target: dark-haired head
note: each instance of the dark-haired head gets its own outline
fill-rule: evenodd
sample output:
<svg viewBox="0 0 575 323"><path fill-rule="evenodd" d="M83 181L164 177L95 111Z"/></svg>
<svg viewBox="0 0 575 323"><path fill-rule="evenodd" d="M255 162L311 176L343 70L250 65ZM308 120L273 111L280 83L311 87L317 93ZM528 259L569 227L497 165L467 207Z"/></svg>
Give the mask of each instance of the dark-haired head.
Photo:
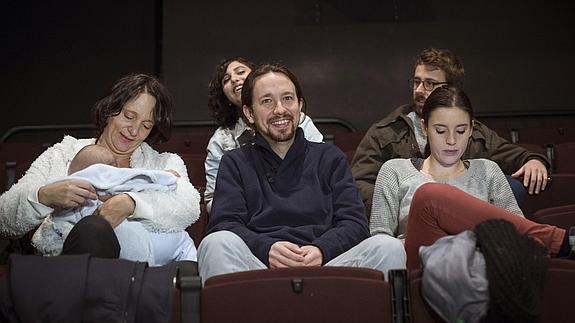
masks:
<svg viewBox="0 0 575 323"><path fill-rule="evenodd" d="M470 100L462 90L453 86L444 86L437 88L429 95L422 108L422 127L427 137L427 144L424 155L432 157L435 161L445 166L460 162L461 157L465 151L473 131L474 119L473 111Z"/></svg>
<svg viewBox="0 0 575 323"><path fill-rule="evenodd" d="M229 65L233 62L237 62L247 67L250 71L256 68L257 65L248 60L240 57L233 57L221 61L215 69L211 80L208 87L208 106L218 126L229 128L233 127L239 119L241 111L241 106L235 106L226 96L224 92L224 80Z"/></svg>
<svg viewBox="0 0 575 323"><path fill-rule="evenodd" d="M284 66L276 64L266 64L260 66L249 75L244 82L244 86L242 90L243 117L245 122L253 129L264 137L272 146L280 142L288 142L293 141L298 126L301 121L301 113L305 103L301 87L295 75ZM275 121L281 121L285 122L278 128L274 125Z"/></svg>
<svg viewBox="0 0 575 323"><path fill-rule="evenodd" d="M422 117L426 127L432 113L439 108L458 108L466 112L469 116L471 123L474 118L474 112L470 101L467 95L460 88L453 86L444 86L437 88L429 95L424 104L422 111Z"/></svg>
<svg viewBox="0 0 575 323"><path fill-rule="evenodd" d="M294 85L296 91L296 95L299 101L303 102L302 112L306 112L306 102L304 99L303 92L300 84L296 76L286 67L282 65L278 64L262 64L254 70L249 75L244 82L242 92L242 105L247 107L251 109L253 105L253 94L254 86L257 80L262 76L269 73L279 73L285 75Z"/></svg>
<svg viewBox="0 0 575 323"><path fill-rule="evenodd" d="M464 68L455 54L451 50L447 49L428 48L423 50L418 56L414 65L414 70L420 65L424 65L429 68L442 70L445 73L446 81L450 85L461 87L463 86L465 73Z"/></svg>
<svg viewBox="0 0 575 323"><path fill-rule="evenodd" d="M155 98L155 105L153 111L154 124L152 129L146 140L148 143L156 143L166 141L170 139L172 128L172 100L166 88L156 77L145 74L132 74L124 77L117 81L108 94L100 99L95 105L93 110L97 133L96 137L99 138L108 124L110 118L119 115L126 104L136 99L142 94L146 93Z"/></svg>

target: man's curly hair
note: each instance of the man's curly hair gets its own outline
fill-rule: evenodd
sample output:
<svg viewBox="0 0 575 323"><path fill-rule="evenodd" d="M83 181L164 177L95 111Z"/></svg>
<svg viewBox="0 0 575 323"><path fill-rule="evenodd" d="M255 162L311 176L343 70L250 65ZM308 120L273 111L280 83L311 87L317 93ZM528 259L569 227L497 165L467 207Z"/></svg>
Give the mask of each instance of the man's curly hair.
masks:
<svg viewBox="0 0 575 323"><path fill-rule="evenodd" d="M442 70L446 76L446 81L450 84L461 88L463 86L465 73L464 68L455 54L451 50L447 49L428 48L423 50L418 56L414 65L414 70L419 65L424 65Z"/></svg>

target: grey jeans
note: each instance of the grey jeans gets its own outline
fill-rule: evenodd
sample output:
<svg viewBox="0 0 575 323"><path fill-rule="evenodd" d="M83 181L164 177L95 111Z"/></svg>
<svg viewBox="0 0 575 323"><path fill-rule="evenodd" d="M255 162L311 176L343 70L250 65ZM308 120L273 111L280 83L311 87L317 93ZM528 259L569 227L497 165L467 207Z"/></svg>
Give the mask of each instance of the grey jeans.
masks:
<svg viewBox="0 0 575 323"><path fill-rule="evenodd" d="M228 231L219 231L210 234L202 240L198 250L198 262L200 275L205 282L211 276L229 273L269 268L256 257L241 238L232 232ZM391 269L406 269L406 253L401 241L388 235L378 234L364 240L357 245L325 264L327 266L357 267L374 269L382 271L387 281L387 271Z"/></svg>

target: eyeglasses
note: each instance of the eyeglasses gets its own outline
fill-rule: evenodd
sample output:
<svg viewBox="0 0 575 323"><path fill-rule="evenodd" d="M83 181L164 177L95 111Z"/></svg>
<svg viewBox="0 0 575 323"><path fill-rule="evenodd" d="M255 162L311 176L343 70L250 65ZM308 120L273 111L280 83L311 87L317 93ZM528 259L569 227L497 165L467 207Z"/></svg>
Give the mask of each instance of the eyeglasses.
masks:
<svg viewBox="0 0 575 323"><path fill-rule="evenodd" d="M431 80L427 79L422 81L421 79L416 78L414 79L409 79L408 81L413 90L419 87L419 85L423 83L424 90L431 91L433 90L439 85L447 84L449 82L438 82Z"/></svg>

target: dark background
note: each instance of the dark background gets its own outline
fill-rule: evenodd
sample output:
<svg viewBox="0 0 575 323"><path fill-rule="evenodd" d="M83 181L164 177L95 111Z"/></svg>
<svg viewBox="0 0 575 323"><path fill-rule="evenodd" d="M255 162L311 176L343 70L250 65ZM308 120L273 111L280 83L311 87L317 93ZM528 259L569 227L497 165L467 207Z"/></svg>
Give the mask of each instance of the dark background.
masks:
<svg viewBox="0 0 575 323"><path fill-rule="evenodd" d="M414 58L423 49L430 46L450 48L458 54L466 69L466 89L478 113L512 115L560 112L573 112L575 65L575 1L455 1L396 0L364 1L291 0L259 1L112 0L80 1L4 1L0 10L2 46L0 56L1 65L2 117L0 134L13 126L91 122L90 108L118 78L130 72L146 72L161 75L175 98L177 121L210 120L207 105L207 86L216 64L223 58L240 55L257 62L282 62L292 69L301 81L308 103L308 113L313 117L337 117L349 121L359 129L365 129L411 97L406 80L412 76ZM514 122L524 122L519 116Z"/></svg>

